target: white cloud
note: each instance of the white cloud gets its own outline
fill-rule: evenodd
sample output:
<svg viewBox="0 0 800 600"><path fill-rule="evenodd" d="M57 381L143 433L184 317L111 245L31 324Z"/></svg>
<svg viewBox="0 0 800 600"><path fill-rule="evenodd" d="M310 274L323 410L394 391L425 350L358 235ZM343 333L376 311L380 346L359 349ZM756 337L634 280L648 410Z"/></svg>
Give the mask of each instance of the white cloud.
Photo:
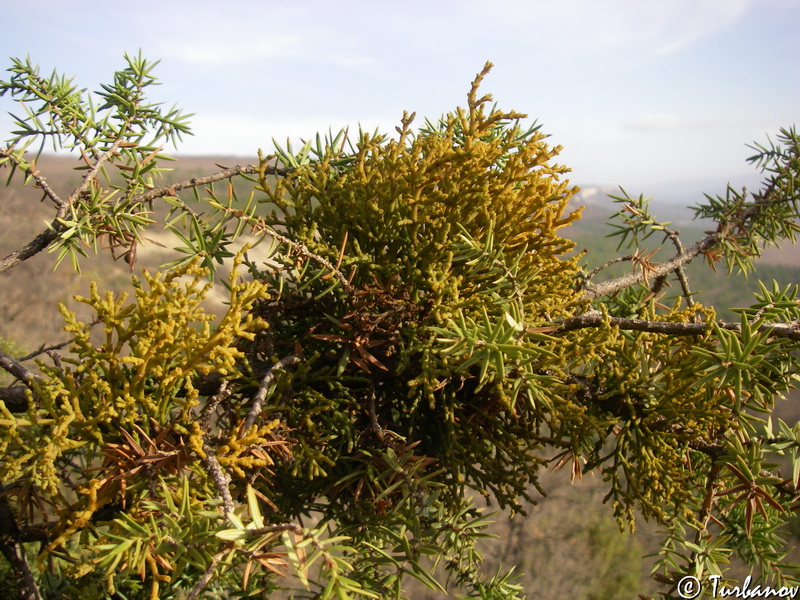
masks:
<svg viewBox="0 0 800 600"><path fill-rule="evenodd" d="M360 37L350 32L342 36L341 23L326 18L335 7L309 2L298 5L278 5L271 3L241 1L230 3L224 11L216 4L201 2L165 4L164 9L167 13L161 16L158 35L150 34L156 53L164 59L183 61L192 67L207 65L211 67L224 66L231 69L252 67L273 60L293 61L300 60L353 68L372 63L373 57L362 46ZM166 32L163 24L181 22L180 28L171 28Z"/></svg>
<svg viewBox="0 0 800 600"><path fill-rule="evenodd" d="M653 20L657 54L669 54L680 50L702 37L710 35L735 23L745 15L749 7L753 4L752 0L690 0L667 3L658 3L657 7L661 9L650 16ZM655 6L655 2L646 6Z"/></svg>
<svg viewBox="0 0 800 600"><path fill-rule="evenodd" d="M260 60L288 58L303 54L303 39L299 35L286 33L251 40L246 36L225 39L223 43L210 43L201 39L169 39L161 41L157 49L158 54L165 59L185 62L194 67L201 65L219 66L240 64Z"/></svg>
<svg viewBox="0 0 800 600"><path fill-rule="evenodd" d="M723 111L716 114L691 117L686 115L671 113L642 113L623 123L624 129L638 133L650 133L681 132L736 127L747 127L758 126L760 122L743 111Z"/></svg>
<svg viewBox="0 0 800 600"><path fill-rule="evenodd" d="M205 66L231 69L242 68L246 69L272 61L308 61L348 68L355 68L374 63L374 58L358 51L357 47L351 47L341 44L332 52L329 48L329 33L323 30L312 32L306 31L299 33L297 29L265 35L250 31L252 26L245 23L236 23L236 30L223 34L221 38L210 42L202 39L177 38L158 41L157 54L165 59L183 62L193 68Z"/></svg>
<svg viewBox="0 0 800 600"><path fill-rule="evenodd" d="M631 0L545 0L534 2L527 0L497 0L489 5L482 2L472 7L485 12L484 18L503 18L502 25L498 25L497 32L505 36L526 34L528 43L552 52L582 56L585 52L626 51L654 55L673 53L700 38L731 25L743 17L749 8L756 5L759 0L671 0L666 2Z"/></svg>

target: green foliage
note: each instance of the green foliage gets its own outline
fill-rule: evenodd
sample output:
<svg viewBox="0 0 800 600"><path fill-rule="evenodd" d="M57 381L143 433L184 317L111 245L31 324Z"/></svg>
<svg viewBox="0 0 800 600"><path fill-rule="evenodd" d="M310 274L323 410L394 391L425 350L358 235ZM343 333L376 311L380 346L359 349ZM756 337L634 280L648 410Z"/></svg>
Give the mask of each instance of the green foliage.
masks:
<svg viewBox="0 0 800 600"><path fill-rule="evenodd" d="M609 223L615 230L607 236L614 237L619 236L618 250L623 247L638 247L640 240L644 241L657 232L664 232L670 223L666 222L662 223L657 221L650 211L649 205L651 198L647 198L642 195L636 198L629 196L627 192L621 188L622 195L610 196L615 202L623 204L623 208L611 217L621 220L621 224Z"/></svg>
<svg viewBox="0 0 800 600"><path fill-rule="evenodd" d="M53 237L48 250L58 253L57 265L68 256L75 270L79 270L79 261L87 246L97 249L97 240L105 236L109 246L129 253L139 239L139 232L150 223L147 206L134 200L137 194L153 187L153 176L164 171L158 166L159 160L168 159L161 151L164 143L177 141L190 131L186 123L188 117L175 108L165 111L157 104L148 101L145 94L148 88L158 83L152 72L157 63L126 55L127 67L117 72L112 85L106 85L98 92L99 106L95 106L90 97L74 86L71 80L54 73L48 78L41 76L37 67L28 60L14 59L9 71L12 75L8 81L0 81L0 96L8 95L18 100L25 116L12 115L17 130L13 131L12 143L0 158L0 165L10 166L9 182L18 170L23 173L25 184L33 181L43 189L43 196L55 204L59 211L49 227ZM59 198L40 176L33 160L29 160L27 152L36 141L40 142L36 157L41 153L47 142L52 142L54 150L64 148L78 151L85 161L80 169L87 172L84 182L66 199ZM99 185L98 170L108 179L107 166L116 167L122 179L122 184Z"/></svg>
<svg viewBox="0 0 800 600"><path fill-rule="evenodd" d="M800 173L797 158L800 153L800 140L794 127L781 129L778 135L778 144L770 141L768 146L757 144L751 147L758 152L748 159L768 175L762 190L752 196L745 190L739 191L729 186L724 197L706 195L707 202L694 208L697 217L713 218L718 224L719 253L725 258L729 273L735 268L744 273L752 271L752 258L760 256L760 249L772 245L778 245L783 241L796 242L796 233L800 229L796 217L800 208L800 191L797 186ZM706 254L711 265L718 259L718 254Z"/></svg>
<svg viewBox="0 0 800 600"><path fill-rule="evenodd" d="M756 200L703 209L719 221L719 231L687 250L676 233L650 213L645 200L624 197L618 236L635 244L660 231L675 247L675 257L660 264L645 250L626 257L635 272L594 287L559 231L580 217L566 208L574 192L538 126L523 127L523 115L500 110L477 92L489 65L474 80L466 105L415 132L406 114L395 138L362 132L351 143L345 131L260 158L259 164L155 188L157 141L187 132L182 115L146 103L142 90L154 83L149 62L128 58L128 64L102 92L98 110L63 78L41 79L31 65L17 61L0 90L20 99L27 112L1 162L41 186L57 211L41 245L71 256L104 235L133 265L138 232L151 224L144 207L163 198L182 254L161 273L133 281L134 301L91 290L92 324L63 310L72 351L33 374L3 351L0 364L27 387L25 407L0 401L0 511L13 508L20 527L0 538L2 552L22 575L28 564L15 553L36 533L42 543L31 580L46 595L141 598L262 597L293 584L295 598L404 598L407 576L441 592L448 585L485 600L523 597L510 569L484 574L475 542L486 535L487 518L467 500L471 491L520 513L542 488L538 474L545 464L570 465L573 476L599 471L620 526L633 528L637 514L670 527L657 574L672 585L681 574L715 575L733 552L779 582L795 581L784 560L778 530L798 499L799 440L794 428L762 419L798 377L797 288L765 287L738 323L719 323L713 310L695 303L682 266L698 254L733 253L744 265L758 250L741 236L773 241L793 234L798 218L794 193L798 148L789 132L762 156L772 176ZM82 150L87 168L82 184L65 200L51 191L23 152L27 143L51 137ZM227 302L218 323L202 308L217 266L233 256ZM784 480L771 462L774 454L789 455L794 477ZM669 307L659 302L672 275L682 292ZM265 245L232 251L247 230ZM245 200L229 181L236 176L250 182L253 190ZM102 178L105 165L121 167L123 185ZM27 250L0 264L3 271L31 255ZM178 192L209 185L189 203ZM212 183L228 179L227 193L219 195Z"/></svg>
<svg viewBox="0 0 800 600"><path fill-rule="evenodd" d="M255 331L264 326L246 311L263 292L263 286L255 282L237 284L232 274L230 301L227 312L216 327L211 327L212 316L205 313L200 304L210 285L199 287L199 279L206 273L194 267L162 276L146 276L148 289L135 279L136 303L125 305L126 297L100 296L93 286L90 298L77 298L92 307L103 324L104 341L98 348L91 339L91 327L76 320L75 315L63 309L67 331L73 335L73 355L56 367L41 366L47 377L33 389L38 405L30 409L26 420L15 420L15 443L3 446L5 457L0 469L3 479L25 478L39 490L58 496L61 479L56 464L75 451L93 457L107 442L107 435L118 438L123 428L138 427L152 419L154 423L167 425L179 434L188 434L193 428L190 410L198 404L198 393L193 384L195 377L212 372L229 376L240 375L236 361L244 356L234 345L240 339L253 339ZM193 275L195 279L181 287L176 279L182 275Z"/></svg>

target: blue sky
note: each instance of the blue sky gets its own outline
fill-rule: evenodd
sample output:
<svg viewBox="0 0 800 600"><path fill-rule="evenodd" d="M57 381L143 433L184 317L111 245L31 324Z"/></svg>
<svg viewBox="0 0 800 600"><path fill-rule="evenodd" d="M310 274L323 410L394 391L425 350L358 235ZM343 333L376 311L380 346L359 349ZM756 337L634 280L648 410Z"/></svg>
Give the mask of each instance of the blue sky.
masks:
<svg viewBox="0 0 800 600"><path fill-rule="evenodd" d="M162 60L156 72L163 82L156 97L193 113L195 136L184 140L179 152L254 156L258 148L269 150L272 138L296 140L348 125L392 131L404 110L417 111L419 124L463 104L470 81L488 59L496 65L481 90L492 94L503 108L520 111L539 121L554 143L564 147L559 161L573 168L572 183L622 185L635 194L667 182L698 186L698 191L720 192L727 182L751 181L755 172L744 161L752 152L745 145L800 121L800 0L438 0L395 2L341 0L337 2L207 1L65 2L29 0L0 6L0 59L28 55L48 73L55 68L75 77L80 86L95 89L124 64L123 53L142 51L147 58ZM6 138L11 124L4 114L15 106L6 98L0 99L0 136Z"/></svg>

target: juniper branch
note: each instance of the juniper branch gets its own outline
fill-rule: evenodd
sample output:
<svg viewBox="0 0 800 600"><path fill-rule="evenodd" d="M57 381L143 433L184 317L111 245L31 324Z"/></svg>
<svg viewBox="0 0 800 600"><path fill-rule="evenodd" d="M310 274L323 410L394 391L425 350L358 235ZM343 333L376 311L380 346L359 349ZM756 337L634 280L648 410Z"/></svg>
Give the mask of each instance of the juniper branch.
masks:
<svg viewBox="0 0 800 600"><path fill-rule="evenodd" d="M272 237L280 243L286 245L294 252L301 257L310 259L324 267L338 280L342 287L348 294L352 293L353 289L350 282L338 268L332 263L323 257L311 251L307 246L279 233L261 219L245 215L240 211L235 210L228 207L220 206L220 209L228 212L238 218L246 221L252 227L253 231L259 231Z"/></svg>
<svg viewBox="0 0 800 600"><path fill-rule="evenodd" d="M697 323L652 321L648 320L605 316L601 311L590 311L583 314L560 321L558 331L568 331L591 327L602 327L606 322L621 329L673 335L703 335L709 328L710 324L701 322ZM765 331L774 336L795 340L800 340L800 323L764 323L758 327L758 331ZM717 323L720 328L736 332L741 332L741 324L720 321Z"/></svg>
<svg viewBox="0 0 800 600"><path fill-rule="evenodd" d="M223 504L223 511L226 518L234 512L235 507L230 488L231 479L220 464L215 453L215 449L208 440L204 438L204 443L203 450L206 456L203 458L203 462L212 481L218 492Z"/></svg>
<svg viewBox="0 0 800 600"><path fill-rule="evenodd" d="M262 169L257 165L250 164L245 166L237 165L204 176L188 179L150 190L137 195L132 198L132 204L142 204L166 196L172 196L177 192L186 189L191 189L239 176L260 173ZM291 170L275 167L266 167L264 174L286 176Z"/></svg>
<svg viewBox="0 0 800 600"><path fill-rule="evenodd" d="M26 558L25 550L20 540L20 534L16 520L5 495L5 487L0 482L0 552L8 562L17 578L17 597L21 600L41 600L41 595Z"/></svg>
<svg viewBox="0 0 800 600"><path fill-rule="evenodd" d="M262 379L260 385L259 389L253 400L253 404L247 416L242 431L244 435L253 425L261 411L266 398L268 388L274 379L277 371L299 363L301 358L296 355L291 355L284 358L272 365Z"/></svg>
<svg viewBox="0 0 800 600"><path fill-rule="evenodd" d="M740 196L741 204L728 214L716 214L717 229L685 251L676 232L665 228L665 232L676 248L677 252L673 258L656 266L649 272L630 273L614 279L592 286L585 286L584 297L589 300L594 300L602 296L615 294L623 289L642 282L647 277L660 277L676 272L683 288L684 295L690 303L690 294L683 267L693 260L696 256L724 246L726 242L736 245L736 236L745 235L750 238L752 229L757 237L763 228L759 226L759 219L774 207L789 203L793 208L792 219L797 219L798 194L793 184L798 177L796 164L789 164L776 170L776 174L767 181L763 190L752 194L753 202L749 204L744 203L745 192ZM790 223L788 236L793 239L792 231L798 231L797 223ZM754 248L745 254L751 258L758 255L758 250ZM702 208L697 210L699 216L704 214ZM775 241L771 237L767 236L764 241Z"/></svg>
<svg viewBox="0 0 800 600"><path fill-rule="evenodd" d="M212 557L211 561L203 573L198 579L186 597L186 600L197 600L214 575L218 564L229 552L228 548L224 548Z"/></svg>
<svg viewBox="0 0 800 600"><path fill-rule="evenodd" d="M589 300L594 300L602 296L613 295L624 289L643 282L646 278L657 278L674 272L690 262L699 255L706 252L720 243L720 237L716 234L710 234L705 238L671 259L653 266L649 272L642 270L634 272L594 285L586 286L583 296Z"/></svg>
<svg viewBox="0 0 800 600"><path fill-rule="evenodd" d="M35 168L33 164L28 164L21 160L19 156L13 152L12 148L0 149L0 159L8 158L18 168L33 179L38 187L42 190L45 196L49 198L59 208L64 206L65 202L49 185L44 177L39 170Z"/></svg>
<svg viewBox="0 0 800 600"><path fill-rule="evenodd" d="M88 190L97 177L106 162L112 159L124 139L121 135L106 151L99 155L81 183L59 207L55 217L46 230L39 234L30 242L21 248L12 252L0 261L0 273L7 271L24 261L43 251L58 238L59 234L65 229L61 221L67 214L77 199Z"/></svg>
<svg viewBox="0 0 800 600"><path fill-rule="evenodd" d="M27 389L25 386L14 386L10 387L0 388L0 402L3 402L8 410L13 413L25 413L28 409L28 402L26 393Z"/></svg>
<svg viewBox="0 0 800 600"><path fill-rule="evenodd" d="M0 350L0 367L24 383L29 387L39 378L35 373L31 371L20 362L4 352Z"/></svg>

